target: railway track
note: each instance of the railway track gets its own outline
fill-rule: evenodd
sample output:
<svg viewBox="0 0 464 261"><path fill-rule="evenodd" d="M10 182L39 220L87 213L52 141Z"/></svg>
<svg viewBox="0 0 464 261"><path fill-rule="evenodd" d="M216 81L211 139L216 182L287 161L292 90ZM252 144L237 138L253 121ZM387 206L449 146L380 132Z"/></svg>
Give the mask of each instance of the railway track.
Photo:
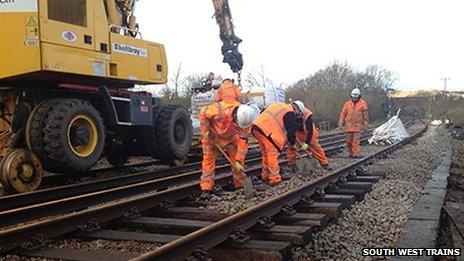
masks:
<svg viewBox="0 0 464 261"><path fill-rule="evenodd" d="M56 214L63 215L53 219L36 222L17 227L0 232L0 248L2 252L12 249L29 241L29 248L42 245L45 239L55 237L70 232L82 229L88 231L99 228L99 224L124 217L124 219L131 219L137 217L142 212L162 205L166 206L199 193L198 182L193 182L198 179L199 171L193 171L185 173L119 187L67 198L42 200L43 203L32 205L23 201L23 206L4 210L0 214L0 221L2 225L13 224ZM344 169L333 172L330 176L338 179L351 170L375 157L384 154L377 154L363 159ZM259 160L250 159L247 165L256 165L247 171L247 175L258 175L260 171ZM226 187L230 182L230 174L219 174L216 182ZM325 149L332 153L344 147L338 142L328 142ZM167 243L167 238L173 239L180 238L172 242L188 240L178 234L172 237L164 236L161 243ZM192 211L196 216L195 211L184 209L183 215L192 216ZM53 257L53 253L57 254L55 250L47 253L42 253L43 256ZM320 187L326 187L326 177L323 182L316 182ZM402 144L389 146L385 153ZM207 227L215 224L210 216ZM41 251L29 254L33 256L40 256ZM93 207L74 213L67 212L80 210L88 207ZM160 251L173 244L169 243L162 247ZM109 232L112 237L117 237L117 233ZM217 222L225 222L235 215ZM137 235L120 233L121 236ZM109 201L120 199L115 203L108 203ZM160 255L159 249L153 255ZM138 195L130 200L125 198ZM208 244L202 246L209 248L211 243ZM177 216L182 213L171 213ZM218 167L226 169L226 165ZM240 226L244 230L249 227ZM57 251L64 255L63 250ZM311 203L309 196L307 204ZM164 211L154 211L159 214ZM99 232L101 236L106 233ZM66 254L74 255L68 251ZM282 158L281 163L286 162ZM216 214L216 218L222 216ZM158 221L163 220L158 217ZM207 224L202 222L202 226ZM369 180L360 178L365 181Z"/></svg>
<svg viewBox="0 0 464 261"><path fill-rule="evenodd" d="M92 170L86 173L76 173L75 175L69 174L54 174L43 177L42 185L46 187L52 187L58 185L63 185L81 182L82 179L91 178L95 178L101 175L108 176L115 176L128 175L151 171L154 172L153 167L159 167L159 160L150 160L144 162L128 164L121 167L105 167ZM168 171L182 171L185 169L194 169L198 168L202 158L198 156L201 152L201 146L197 150L197 154L190 154L188 161L189 163L178 167L166 168L164 169L171 169ZM335 133L320 135L320 141L322 144L326 144L334 142L338 142L344 137L344 133L339 132ZM249 145L249 152L248 157L257 155L258 145L254 143ZM369 133L374 130L371 128L365 131Z"/></svg>
<svg viewBox="0 0 464 261"><path fill-rule="evenodd" d="M133 184L159 180L160 182L156 183L155 187L147 187L147 189L142 191L149 191L163 189L174 184L193 181L197 179L200 174L201 162L196 162L181 166L164 169L163 170L149 171L101 179L93 181L77 183L68 185L53 187L26 193L0 197L0 224L7 225L14 221L4 223L2 219L2 213L12 209L38 204L44 202L49 202L68 197L78 196L87 193L111 189L111 188L127 186ZM345 142L343 136L339 134L328 137L328 139L321 139L321 144L329 155L343 148ZM260 160L260 152L255 150L250 152L247 156L246 164L259 164ZM217 172L224 172L229 170L229 166L225 159L220 159L218 162ZM362 140L366 141L371 133L370 130L362 136ZM121 193L121 196L127 196L132 194L125 194ZM133 193L138 193L135 188Z"/></svg>
<svg viewBox="0 0 464 261"><path fill-rule="evenodd" d="M377 181L379 177L361 175L357 175L357 168L365 164L370 164L375 160L386 156L386 154L408 143L423 133L426 129L425 127L407 139L357 161L350 165L337 170L322 178L318 178L303 186L266 201L254 207L217 221L208 223L208 225L176 239L151 252L136 258L138 260L180 260L193 255L206 254L205 250L213 248L223 242L233 239L235 235L247 236L241 233L257 226L252 232L266 233L271 234L266 238L275 239L282 238L290 229L285 232L282 227L278 227L270 217L277 216L276 220L283 219L290 223L301 223L297 221L303 216L304 212L297 213L297 209L301 211L309 210L310 214L322 214L332 218L337 216L341 208L345 208L354 203L354 200L361 200L372 188L372 184ZM307 223L306 228L293 233L300 236L292 243L300 244L305 242L300 241L307 241L313 227L321 228L325 222L324 217L307 215L305 219L313 222ZM147 224L159 224L161 220L152 219L148 218L147 222L137 222L143 226ZM328 202L337 202L334 204L322 204ZM138 223L129 220L128 223ZM141 217L138 221L144 221Z"/></svg>
<svg viewBox="0 0 464 261"><path fill-rule="evenodd" d="M10 197L0 198L0 224L6 226L35 219L81 209L95 205L104 203L109 201L165 189L180 184L196 181L201 174L199 166L196 170L183 172L179 171L179 168L172 168L167 171L153 172L149 172L137 175L100 180L94 182L84 183L32 192L33 193L15 195ZM332 154L344 147L344 140L327 143L324 147L328 154ZM228 175L229 168L231 167L222 160L216 170L219 175ZM257 154L246 161L246 165L259 165L261 160L260 155ZM363 141L367 140L371 134L367 133L362 136ZM281 161L284 162L285 153L281 154Z"/></svg>

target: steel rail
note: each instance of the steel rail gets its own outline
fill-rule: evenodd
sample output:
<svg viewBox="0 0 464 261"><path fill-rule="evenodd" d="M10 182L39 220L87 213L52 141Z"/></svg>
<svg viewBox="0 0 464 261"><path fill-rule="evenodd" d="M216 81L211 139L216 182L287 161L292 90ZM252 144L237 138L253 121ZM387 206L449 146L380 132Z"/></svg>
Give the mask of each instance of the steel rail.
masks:
<svg viewBox="0 0 464 261"><path fill-rule="evenodd" d="M171 176L157 178L142 182L134 183L102 190L80 195L79 194L69 197L59 197L63 194L56 194L55 199L44 202L12 209L5 210L0 212L0 224L6 226L23 222L39 218L73 211L114 200L118 200L124 198L165 189L172 186L184 183L197 181L202 170L196 170ZM328 153L338 150L344 147L344 141L332 142L324 147ZM262 158L258 157L246 161L247 165L255 165L260 163ZM230 167L229 163L217 167L216 170L222 172L227 171ZM368 134L364 134L362 137L363 140L367 140ZM127 182L127 178L122 177L123 181ZM280 157L286 157L283 152ZM105 184L109 181L104 180ZM65 191L70 188L64 188Z"/></svg>
<svg viewBox="0 0 464 261"><path fill-rule="evenodd" d="M108 178L92 181L78 183L62 186L38 190L31 192L0 197L0 213L4 211L49 201L57 200L62 198L76 196L82 194L111 188L119 186L123 186L155 179L172 176L179 173L183 173L195 170L199 171L201 166L200 162L193 163L156 171L147 171L134 174ZM248 160L247 163L250 164L258 163L260 155L261 155L259 151L252 151L247 156ZM328 150L335 150L331 146L344 143L343 137L338 137L341 140L325 144L322 140L321 145ZM227 163L225 159L218 159L218 170L224 170L229 165L223 165ZM370 131L362 136L370 135ZM1 221L0 224L4 225Z"/></svg>
<svg viewBox="0 0 464 261"><path fill-rule="evenodd" d="M428 128L425 127L410 137L398 143L389 146L385 149L372 154L349 165L332 172L330 175L318 178L300 187L273 198L246 210L230 216L164 245L153 251L134 259L135 260L183 260L189 257L192 252L198 249L207 250L227 240L229 236L235 229L239 228L243 230L249 229L257 223L260 218L268 216L272 216L280 212L285 205L294 205L302 200L302 196L310 196L320 189L324 189L330 184L336 183L341 179L347 177L352 171L377 157L381 156L408 143L423 133Z"/></svg>
<svg viewBox="0 0 464 261"><path fill-rule="evenodd" d="M115 167L113 166L100 168L91 170L83 175L82 173L70 174L55 174L47 176L43 178L42 184L49 184L64 183L67 181L84 177L91 177L108 172L114 171L117 172L130 172L137 168L143 168L159 164L159 160L152 160L150 161L128 164L121 167ZM329 134L319 136L321 142L329 142L337 139L344 135L344 133L339 132L335 133ZM258 149L257 143L249 147L250 152L254 149ZM182 167L187 166L194 164L198 164L198 161L195 161L190 164L186 164L178 167ZM198 156L190 155L189 158L190 159L198 158ZM371 128L366 130L366 132L374 130ZM201 147L197 149L201 152ZM144 171L138 171L140 173Z"/></svg>
<svg viewBox="0 0 464 261"><path fill-rule="evenodd" d="M97 224L106 222L123 217L128 217L139 214L141 212L155 207L162 203L171 202L186 198L192 195L197 195L201 192L198 181L190 183L152 194L142 195L136 198L124 199L118 202L111 203L101 206L96 206L93 208L80 211L75 213L65 214L59 217L13 228L6 230L0 232L0 252L4 252L27 242L39 241L68 233L80 229L84 229L95 226ZM231 174L223 174L216 177L216 183L222 185L230 183ZM259 174L261 170L261 166L255 166L247 170L247 175L255 175ZM280 164L286 162L286 160L280 160Z"/></svg>
<svg viewBox="0 0 464 261"><path fill-rule="evenodd" d="M0 216L3 215L0 224L17 223L41 216L47 216L60 213L83 209L87 206L92 206L104 203L109 204L102 207L98 207L64 215L50 220L43 221L6 230L0 232L0 252L6 251L35 238L40 234L40 238L50 238L70 232L86 226L86 223L100 223L109 221L121 217L128 216L135 212L146 210L166 201L175 201L189 196L195 193L201 193L198 178L200 171L192 172L145 182L130 185L54 201L1 212ZM231 173L225 173L216 177L216 183L223 185L229 184L231 180ZM247 175L258 175L261 170L261 166L257 166L247 169ZM189 184L155 193L154 191L189 181ZM122 199L135 195L140 195L148 192L154 192L154 194L143 196L133 199ZM343 148L344 144L327 149L330 150L337 150ZM119 198L122 200L116 203L108 203ZM280 164L285 163L287 160L280 159ZM230 165L224 165L226 169ZM257 157L256 161L261 160Z"/></svg>

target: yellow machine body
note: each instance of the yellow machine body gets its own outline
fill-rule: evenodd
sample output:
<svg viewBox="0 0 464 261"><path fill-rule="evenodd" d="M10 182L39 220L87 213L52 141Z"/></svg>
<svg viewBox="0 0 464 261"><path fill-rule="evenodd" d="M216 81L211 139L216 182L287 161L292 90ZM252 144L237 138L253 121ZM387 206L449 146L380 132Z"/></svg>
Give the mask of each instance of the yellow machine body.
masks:
<svg viewBox="0 0 464 261"><path fill-rule="evenodd" d="M84 0L4 0L0 4L0 83L13 83L30 82L108 84L117 87L131 87L135 84L159 84L166 83L168 71L164 45L129 36L128 29L110 24L104 1Z"/></svg>

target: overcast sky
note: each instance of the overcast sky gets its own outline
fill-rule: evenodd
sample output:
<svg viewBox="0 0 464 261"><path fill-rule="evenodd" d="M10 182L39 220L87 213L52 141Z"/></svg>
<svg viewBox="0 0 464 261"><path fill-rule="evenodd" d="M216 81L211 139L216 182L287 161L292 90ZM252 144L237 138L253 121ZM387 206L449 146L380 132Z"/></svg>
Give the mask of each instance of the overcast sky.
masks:
<svg viewBox="0 0 464 261"><path fill-rule="evenodd" d="M276 82L290 84L315 72L336 60L349 63L359 70L370 64L377 64L388 68L396 72L401 80L395 86L402 89L424 89L443 88L442 76L451 77L447 89L456 90L464 90L464 77L462 73L464 69L464 2L460 0L440 0L435 1L421 0L229 0L235 24L236 34L243 39L240 49L244 56L245 64L244 71L258 69L263 66L266 74ZM223 64L220 49L219 30L213 17L214 12L211 0L140 0L137 9L137 15L144 38L165 44L171 73L182 63L184 74L216 72L225 76L232 75L227 65Z"/></svg>

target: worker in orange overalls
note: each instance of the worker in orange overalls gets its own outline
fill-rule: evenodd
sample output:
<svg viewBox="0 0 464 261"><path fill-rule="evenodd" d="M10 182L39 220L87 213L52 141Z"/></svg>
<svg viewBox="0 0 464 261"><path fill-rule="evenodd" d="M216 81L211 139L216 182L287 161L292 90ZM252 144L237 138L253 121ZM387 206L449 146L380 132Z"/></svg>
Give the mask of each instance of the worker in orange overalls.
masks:
<svg viewBox="0 0 464 261"><path fill-rule="evenodd" d="M242 100L242 95L240 90L238 86L234 84L233 80L229 79L224 79L221 85L216 93L214 98L215 102L225 101L228 102L241 102Z"/></svg>
<svg viewBox="0 0 464 261"><path fill-rule="evenodd" d="M217 145L224 149L232 161L232 167L233 181L236 188L242 188L245 179L244 166L244 161L248 148L247 139L251 130L251 123L256 118L259 113L259 107L252 105L242 105L237 102L228 103L223 101L206 106L202 108L199 115L200 125L200 129L202 136L203 162L202 160L202 172L200 185L203 192L203 196L209 196L214 187L216 161L219 152L216 146Z"/></svg>
<svg viewBox="0 0 464 261"><path fill-rule="evenodd" d="M358 88L354 88L351 93L351 99L345 103L339 117L338 127L343 130L343 126L345 126L346 138L347 145L350 156L356 158L360 157L360 141L361 133L363 129L368 123L368 108L367 104L361 97L361 92Z"/></svg>
<svg viewBox="0 0 464 261"><path fill-rule="evenodd" d="M304 107L297 103L285 104L287 103L274 103L269 106L253 121L252 132L253 135L258 142L262 153L262 171L261 176L264 181L268 181L270 185L276 185L280 183L282 179L280 173L278 158L283 149L286 144L290 146L295 146L296 141L297 123L297 119L302 117Z"/></svg>
<svg viewBox="0 0 464 261"><path fill-rule="evenodd" d="M301 145L301 148L316 159L324 169L329 169L329 161L322 146L319 144L318 137L318 130L315 125L313 119L313 113L309 109L305 108L303 102L299 101L294 101L294 103L299 104L298 107L304 108L301 120L299 120L297 124L298 128L296 136L298 141ZM287 150L287 154L288 164L290 168L294 170L296 168L297 148L291 145Z"/></svg>

